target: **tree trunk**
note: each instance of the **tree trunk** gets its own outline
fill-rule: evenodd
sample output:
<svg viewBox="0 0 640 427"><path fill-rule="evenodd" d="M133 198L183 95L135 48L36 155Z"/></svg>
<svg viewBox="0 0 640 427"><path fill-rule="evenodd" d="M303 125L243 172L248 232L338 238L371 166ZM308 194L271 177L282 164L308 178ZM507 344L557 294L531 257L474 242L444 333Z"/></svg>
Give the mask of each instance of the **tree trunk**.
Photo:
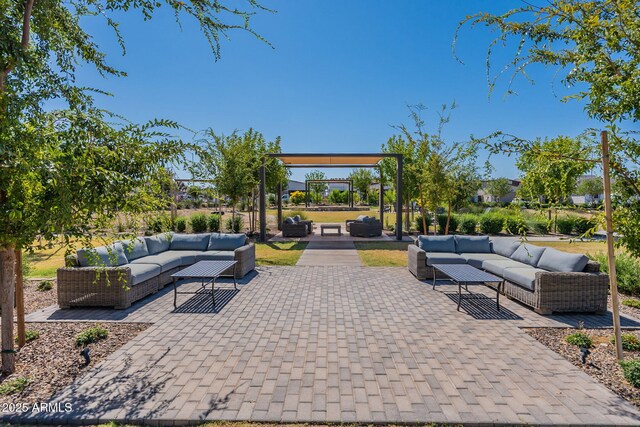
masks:
<svg viewBox="0 0 640 427"><path fill-rule="evenodd" d="M447 235L449 234L450 221L451 217L452 204L450 200L448 203L447 220L444 234Z"/></svg>
<svg viewBox="0 0 640 427"><path fill-rule="evenodd" d="M406 204L405 209L406 207L405 220L405 229L408 231L410 228L410 219L409 215L410 205L410 201L407 201ZM401 208L402 210L402 207Z"/></svg>
<svg viewBox="0 0 640 427"><path fill-rule="evenodd" d="M8 246L0 250L0 307L1 335L2 341L1 346L2 350L1 357L3 374L12 374L15 370L14 335L13 337L14 317L15 279L15 248Z"/></svg>

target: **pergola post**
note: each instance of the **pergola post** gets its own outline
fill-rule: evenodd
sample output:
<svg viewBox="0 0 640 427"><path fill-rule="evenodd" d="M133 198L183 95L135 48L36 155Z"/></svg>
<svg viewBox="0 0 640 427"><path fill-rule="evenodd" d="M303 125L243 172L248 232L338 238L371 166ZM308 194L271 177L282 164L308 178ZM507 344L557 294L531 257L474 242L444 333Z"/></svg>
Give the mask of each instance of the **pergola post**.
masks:
<svg viewBox="0 0 640 427"><path fill-rule="evenodd" d="M266 241L266 180L266 158L263 157L260 169L259 201L260 219L260 241L262 242Z"/></svg>
<svg viewBox="0 0 640 427"><path fill-rule="evenodd" d="M402 183L403 165L403 158L401 154L396 155L397 164L396 191L396 202L397 206L396 211L396 240L402 240L402 197L403 187Z"/></svg>
<svg viewBox="0 0 640 427"><path fill-rule="evenodd" d="M379 210L380 220L384 228L384 195L383 176L382 167L379 167Z"/></svg>
<svg viewBox="0 0 640 427"><path fill-rule="evenodd" d="M283 189L282 182L278 183L277 194L277 227L278 230L282 230L282 197Z"/></svg>

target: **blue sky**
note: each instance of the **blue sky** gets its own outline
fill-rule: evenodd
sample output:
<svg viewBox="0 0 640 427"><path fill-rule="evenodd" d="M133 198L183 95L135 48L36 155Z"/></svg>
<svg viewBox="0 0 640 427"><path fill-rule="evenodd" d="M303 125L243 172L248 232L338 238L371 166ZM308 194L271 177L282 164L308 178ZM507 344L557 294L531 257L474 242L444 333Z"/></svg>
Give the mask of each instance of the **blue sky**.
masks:
<svg viewBox="0 0 640 427"><path fill-rule="evenodd" d="M355 0L264 0L263 5L276 9L277 13L260 12L254 19L253 26L274 48L245 33L234 31L222 44L222 58L216 62L207 43L194 22L184 20L180 29L167 9L145 23L137 13L122 14L121 29L126 41L127 53L123 57L110 30L91 21L87 28L106 52L112 64L127 72L128 77L103 79L87 69L80 73L81 83L113 92L114 98L99 98L99 104L134 121L142 122L152 118L172 119L193 130L212 128L220 134L252 127L271 139L281 135L284 152L377 152L395 131L390 125L411 123L407 105L423 104L429 108L425 115L428 130L435 130L439 105L455 101L458 106L444 132L447 141L466 141L470 135L481 136L500 130L528 138L578 134L586 128L598 124L588 121L579 102L561 103L560 98L568 93L555 70L538 67L529 70L537 83L532 86L520 78L515 86L519 96L503 96L507 79L503 79L493 95L489 98L485 70L485 53L492 36L485 28L466 28L461 32L457 52L464 65L453 57L451 47L457 25L466 15L481 11L499 12L519 4L515 1ZM495 176L517 177L513 158L494 158ZM514 52L511 48L497 50L493 60L496 67L504 65ZM343 177L348 171L326 169L328 177ZM293 179L304 179L305 170L293 169Z"/></svg>

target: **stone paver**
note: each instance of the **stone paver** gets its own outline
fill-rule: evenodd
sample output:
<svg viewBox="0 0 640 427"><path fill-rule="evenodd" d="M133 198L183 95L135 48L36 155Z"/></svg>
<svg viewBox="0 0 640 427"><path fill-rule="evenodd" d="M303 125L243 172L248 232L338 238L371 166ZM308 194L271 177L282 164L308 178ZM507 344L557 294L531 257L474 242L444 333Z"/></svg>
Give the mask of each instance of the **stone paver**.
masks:
<svg viewBox="0 0 640 427"><path fill-rule="evenodd" d="M453 287L441 281L433 292L430 285L416 280L405 268L321 267L261 267L217 313L205 308L188 313L172 313L172 295L166 291L147 300L113 320L153 321L154 325L124 346L53 400L74 403L72 414L39 414L38 422L98 422L107 420L163 423L221 419L232 420L322 422L408 422L627 425L640 425L639 411L522 331L520 325L538 326L574 321L563 317L543 318L512 301L506 301L499 315L491 298L469 299L457 313ZM198 307L199 302L184 295L179 304ZM55 310L39 317L56 316ZM483 286L469 289L485 292Z"/></svg>
<svg viewBox="0 0 640 427"><path fill-rule="evenodd" d="M356 249L355 244L351 241L310 241L298 261L296 265L301 266L362 266L360 258Z"/></svg>

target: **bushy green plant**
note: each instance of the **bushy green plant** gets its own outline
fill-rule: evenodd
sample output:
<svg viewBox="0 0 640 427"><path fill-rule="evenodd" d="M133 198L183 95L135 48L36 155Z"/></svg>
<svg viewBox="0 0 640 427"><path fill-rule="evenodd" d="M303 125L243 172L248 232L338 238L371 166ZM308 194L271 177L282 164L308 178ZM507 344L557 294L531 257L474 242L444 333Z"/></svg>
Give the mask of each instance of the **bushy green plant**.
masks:
<svg viewBox="0 0 640 427"><path fill-rule="evenodd" d="M545 219L534 219L529 221L529 227L536 233L546 235L544 234L549 234L550 228L551 225L549 221Z"/></svg>
<svg viewBox="0 0 640 427"><path fill-rule="evenodd" d="M582 332L575 332L565 337L565 341L570 344L580 347L591 348L593 344L592 340L586 333Z"/></svg>
<svg viewBox="0 0 640 427"><path fill-rule="evenodd" d="M179 217L175 219L175 230L180 233L184 233L186 231L187 223L187 219L184 217Z"/></svg>
<svg viewBox="0 0 640 427"><path fill-rule="evenodd" d="M438 234L444 234L446 228L447 220L447 214L437 215L438 229ZM448 230L449 234L455 233L458 229L459 223L457 216L451 215L449 222L449 228Z"/></svg>
<svg viewBox="0 0 640 427"><path fill-rule="evenodd" d="M28 343L33 341L39 338L40 336L40 332L36 330L32 330L29 329L25 330L25 341ZM14 341L18 342L18 337L16 336Z"/></svg>
<svg viewBox="0 0 640 427"><path fill-rule="evenodd" d="M210 232L219 232L220 230L221 222L221 218L219 214L210 214L208 218L208 228Z"/></svg>
<svg viewBox="0 0 640 427"><path fill-rule="evenodd" d="M202 213L196 213L190 217L190 222L193 233L202 233L206 232L208 227L206 215Z"/></svg>
<svg viewBox="0 0 640 427"><path fill-rule="evenodd" d="M570 217L559 218L557 219L556 224L559 233L567 235L572 234L575 223L575 217L572 217L568 216Z"/></svg>
<svg viewBox="0 0 640 427"><path fill-rule="evenodd" d="M20 377L13 379L4 381L0 386L0 395L9 395L19 393L25 389L29 383L28 379L24 377Z"/></svg>
<svg viewBox="0 0 640 427"><path fill-rule="evenodd" d="M161 233L169 230L169 223L168 219L166 215L159 215L149 218L147 221L147 230L153 233Z"/></svg>
<svg viewBox="0 0 640 427"><path fill-rule="evenodd" d="M634 335L629 333L625 333L621 335L622 346L623 350L628 351L640 351L640 339ZM610 340L611 344L615 344L615 336L612 336Z"/></svg>
<svg viewBox="0 0 640 427"><path fill-rule="evenodd" d="M475 234L477 226L477 217L469 215L464 215L461 220L459 228L461 233L466 234Z"/></svg>
<svg viewBox="0 0 640 427"><path fill-rule="evenodd" d="M235 218L231 216L226 221L226 229L234 233L239 233L243 228L244 224L243 217L239 215L235 216Z"/></svg>
<svg viewBox="0 0 640 427"><path fill-rule="evenodd" d="M631 360L627 361L620 361L620 365L623 371L624 378L635 387L640 387L640 360Z"/></svg>
<svg viewBox="0 0 640 427"><path fill-rule="evenodd" d="M415 226L418 233L423 235L426 234L423 225L422 215L417 215L415 218ZM427 228L431 227L433 221L431 215L427 215L426 220L426 222Z"/></svg>
<svg viewBox="0 0 640 427"><path fill-rule="evenodd" d="M301 220L308 220L308 216L306 212L295 210L296 211L291 211L289 215L291 217L299 216Z"/></svg>
<svg viewBox="0 0 640 427"><path fill-rule="evenodd" d="M295 205L297 205L305 202L305 193L300 191L295 191L290 194L290 202Z"/></svg>
<svg viewBox="0 0 640 427"><path fill-rule="evenodd" d="M108 336L108 331L104 328L97 324L96 326L86 329L78 334L75 339L76 347L84 346L98 341L104 339Z"/></svg>
<svg viewBox="0 0 640 427"><path fill-rule="evenodd" d="M625 253L620 253L616 255L616 267L617 285L620 292L629 295L640 296L640 276L638 273L640 270L640 260ZM600 267L603 272L608 273L608 259L606 254L602 253L599 253L595 255L590 255L591 258L600 263Z"/></svg>
<svg viewBox="0 0 640 427"><path fill-rule="evenodd" d="M495 214L485 214L480 217L479 221L479 225L481 233L486 234L499 234L502 230L504 228L505 220L503 216Z"/></svg>
<svg viewBox="0 0 640 427"><path fill-rule="evenodd" d="M49 280L46 280L39 282L36 287L36 290L42 292L48 291L52 289L53 289L53 282Z"/></svg>
<svg viewBox="0 0 640 427"><path fill-rule="evenodd" d="M640 309L640 300L630 299L626 299L621 302L621 303L626 306L632 307L638 309Z"/></svg>
<svg viewBox="0 0 640 427"><path fill-rule="evenodd" d="M508 217L505 221L505 231L510 234L517 235L524 235L527 233L528 229L525 219L519 216L514 217Z"/></svg>
<svg viewBox="0 0 640 427"><path fill-rule="evenodd" d="M575 232L580 235L586 234L593 229L597 225L597 221L593 219L579 217L575 219L574 226Z"/></svg>

